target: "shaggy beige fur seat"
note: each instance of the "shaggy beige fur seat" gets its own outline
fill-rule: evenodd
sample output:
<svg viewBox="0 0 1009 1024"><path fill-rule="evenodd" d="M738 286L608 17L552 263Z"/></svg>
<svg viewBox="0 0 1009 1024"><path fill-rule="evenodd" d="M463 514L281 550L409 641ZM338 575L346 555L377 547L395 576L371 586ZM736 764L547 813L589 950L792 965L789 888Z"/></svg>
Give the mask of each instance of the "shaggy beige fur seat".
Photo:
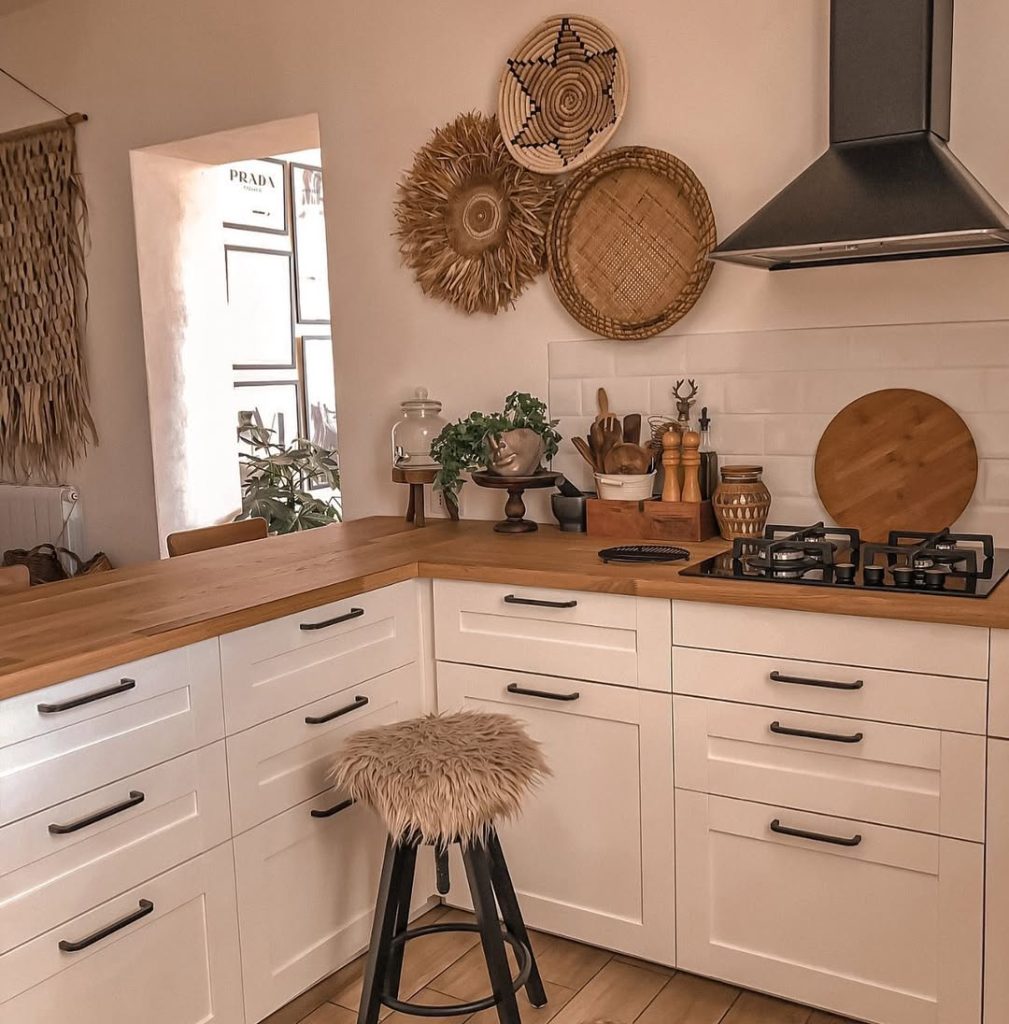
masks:
<svg viewBox="0 0 1009 1024"><path fill-rule="evenodd" d="M515 817L525 794L549 772L538 743L531 739L520 722L506 715L472 712L428 716L357 733L348 739L339 754L332 772L333 783L354 798L375 808L393 837L445 845L457 840L466 843L484 838L493 823Z"/></svg>

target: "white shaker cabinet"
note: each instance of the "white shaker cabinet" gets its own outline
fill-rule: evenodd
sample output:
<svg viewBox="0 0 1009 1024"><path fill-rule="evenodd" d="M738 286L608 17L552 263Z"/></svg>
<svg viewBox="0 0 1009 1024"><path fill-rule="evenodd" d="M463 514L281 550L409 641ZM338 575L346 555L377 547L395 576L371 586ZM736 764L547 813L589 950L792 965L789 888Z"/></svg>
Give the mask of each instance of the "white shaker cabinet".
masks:
<svg viewBox="0 0 1009 1024"><path fill-rule="evenodd" d="M988 812L986 891L986 925L985 1024L1001 1024L1009 1019L1009 740L994 739L989 741Z"/></svg>
<svg viewBox="0 0 1009 1024"><path fill-rule="evenodd" d="M528 925L664 964L674 963L675 945L673 856L672 712L670 695L596 683L487 668L438 663L439 711L466 709L509 714L521 720L542 747L553 774L527 798L518 820L500 826L501 841ZM468 906L465 878L457 857L453 864L451 902Z"/></svg>

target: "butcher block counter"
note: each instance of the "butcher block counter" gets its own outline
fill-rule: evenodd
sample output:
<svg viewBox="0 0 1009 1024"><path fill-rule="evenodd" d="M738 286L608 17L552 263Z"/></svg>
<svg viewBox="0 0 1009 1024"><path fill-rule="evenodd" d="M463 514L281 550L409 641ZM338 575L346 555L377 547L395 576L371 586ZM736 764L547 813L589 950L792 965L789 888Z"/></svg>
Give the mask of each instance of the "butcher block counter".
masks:
<svg viewBox="0 0 1009 1024"><path fill-rule="evenodd" d="M1009 584L985 600L917 594L871 593L680 576L679 566L607 566L598 561L597 550L616 541L563 533L547 525L532 535L496 535L488 522L436 523L420 530L392 517L373 517L313 531L134 566L93 577L52 584L0 600L0 700L5 698L413 578L453 579L859 616L1009 629ZM688 546L696 562L726 549L719 540Z"/></svg>

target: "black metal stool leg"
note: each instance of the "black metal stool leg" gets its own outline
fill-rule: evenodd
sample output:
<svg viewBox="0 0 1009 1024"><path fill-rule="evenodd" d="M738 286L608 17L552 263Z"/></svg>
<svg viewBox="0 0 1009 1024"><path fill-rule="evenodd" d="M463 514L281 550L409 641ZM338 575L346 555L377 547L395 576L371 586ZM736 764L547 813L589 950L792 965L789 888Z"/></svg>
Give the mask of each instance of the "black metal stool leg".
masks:
<svg viewBox="0 0 1009 1024"><path fill-rule="evenodd" d="M500 906L505 928L530 950L531 966L529 977L525 987L530 1003L536 1007L545 1006L548 1000L538 969L536 959L498 837L496 831L491 831L488 841L488 850L493 888Z"/></svg>
<svg viewBox="0 0 1009 1024"><path fill-rule="evenodd" d="M401 847L402 867L402 876L393 897L397 903L397 914L394 929L394 937L403 935L408 929L417 856L417 843L410 843ZM388 963L385 990L398 998L399 993L405 947L404 943L393 944Z"/></svg>
<svg viewBox="0 0 1009 1024"><path fill-rule="evenodd" d="M378 1024L383 986L385 985L390 961L391 945L398 919L406 856L405 848L396 844L390 839L387 844L376 904L371 940L363 983L361 1002L358 1017L358 1024Z"/></svg>
<svg viewBox="0 0 1009 1024"><path fill-rule="evenodd" d="M487 849L481 843L462 847L463 859L481 938L484 954L497 1007L500 1024L522 1024L513 987L492 885L490 860Z"/></svg>

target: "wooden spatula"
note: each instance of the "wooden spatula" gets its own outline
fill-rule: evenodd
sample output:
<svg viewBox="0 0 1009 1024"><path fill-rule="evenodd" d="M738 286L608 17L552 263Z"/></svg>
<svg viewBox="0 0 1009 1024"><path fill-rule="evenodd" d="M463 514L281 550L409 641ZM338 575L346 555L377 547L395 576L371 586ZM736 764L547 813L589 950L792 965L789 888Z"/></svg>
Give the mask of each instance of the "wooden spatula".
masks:
<svg viewBox="0 0 1009 1024"><path fill-rule="evenodd" d="M623 420L623 439L624 443L635 445L640 445L642 422L642 418L640 414L627 414Z"/></svg>

